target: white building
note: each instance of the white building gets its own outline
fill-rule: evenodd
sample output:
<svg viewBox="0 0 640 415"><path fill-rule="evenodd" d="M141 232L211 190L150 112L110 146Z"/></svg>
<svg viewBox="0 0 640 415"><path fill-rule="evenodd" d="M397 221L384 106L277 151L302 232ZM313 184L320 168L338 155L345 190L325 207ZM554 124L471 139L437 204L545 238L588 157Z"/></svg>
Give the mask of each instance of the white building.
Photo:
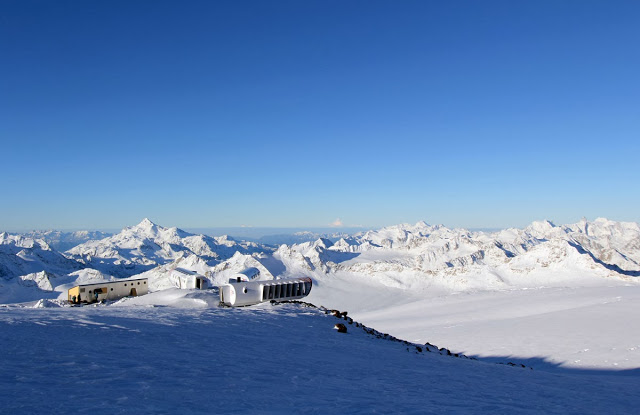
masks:
<svg viewBox="0 0 640 415"><path fill-rule="evenodd" d="M312 280L308 277L300 278L268 280L236 281L231 280L228 284L223 285L219 287L221 303L228 306L243 306L256 304L273 300L291 300L300 299L306 296L310 293L312 286Z"/></svg>
<svg viewBox="0 0 640 415"><path fill-rule="evenodd" d="M74 303L88 303L105 300L115 300L129 296L136 296L143 295L148 293L148 278L134 279L111 281L99 283L83 284L73 287L68 290L68 301Z"/></svg>
<svg viewBox="0 0 640 415"><path fill-rule="evenodd" d="M172 270L170 275L170 279L174 286L181 289L206 289L208 285L208 280L203 276L193 271L188 270L181 268L177 268Z"/></svg>
<svg viewBox="0 0 640 415"><path fill-rule="evenodd" d="M243 270L238 273L231 276L228 282L235 282L248 281L259 280L261 276L259 268L252 267L251 268L247 268Z"/></svg>

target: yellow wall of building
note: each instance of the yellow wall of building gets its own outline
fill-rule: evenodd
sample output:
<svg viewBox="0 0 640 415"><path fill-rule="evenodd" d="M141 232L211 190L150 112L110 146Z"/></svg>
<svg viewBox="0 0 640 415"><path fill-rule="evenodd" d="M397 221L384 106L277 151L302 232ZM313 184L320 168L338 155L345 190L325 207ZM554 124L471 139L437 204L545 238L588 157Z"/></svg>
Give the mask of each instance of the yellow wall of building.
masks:
<svg viewBox="0 0 640 415"><path fill-rule="evenodd" d="M79 294L79 289L80 289L79 285L68 290L68 301L72 302L72 297L74 296L77 298Z"/></svg>

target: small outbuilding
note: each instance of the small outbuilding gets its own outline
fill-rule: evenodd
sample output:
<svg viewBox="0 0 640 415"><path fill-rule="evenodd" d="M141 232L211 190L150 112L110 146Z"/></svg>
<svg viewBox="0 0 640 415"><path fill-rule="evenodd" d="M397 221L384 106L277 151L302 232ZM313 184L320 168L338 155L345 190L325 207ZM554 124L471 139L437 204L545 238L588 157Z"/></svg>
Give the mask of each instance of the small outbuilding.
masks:
<svg viewBox="0 0 640 415"><path fill-rule="evenodd" d="M75 304L96 302L104 300L115 300L129 296L136 296L143 295L148 293L148 278L142 278L140 279L132 279L85 284L78 285L68 290L68 301Z"/></svg>
<svg viewBox="0 0 640 415"><path fill-rule="evenodd" d="M181 289L206 289L208 286L208 282L207 278L193 271L188 270L181 268L175 268L171 273L170 278L174 286Z"/></svg>

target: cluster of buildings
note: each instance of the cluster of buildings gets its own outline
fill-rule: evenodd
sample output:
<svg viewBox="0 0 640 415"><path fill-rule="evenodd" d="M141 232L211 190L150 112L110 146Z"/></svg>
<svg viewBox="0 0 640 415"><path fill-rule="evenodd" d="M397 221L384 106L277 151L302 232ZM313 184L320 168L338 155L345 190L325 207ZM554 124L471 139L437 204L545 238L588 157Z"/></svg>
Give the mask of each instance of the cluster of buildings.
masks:
<svg viewBox="0 0 640 415"><path fill-rule="evenodd" d="M256 268L248 268L232 276L227 284L218 286L221 304L228 306L246 306L274 300L278 301L299 299L308 295L312 287L312 281L310 277L282 279L262 279L260 271ZM107 300L111 301L130 296L139 296L149 293L148 278L138 278L76 285L68 290L68 301L73 304L82 304L98 302ZM171 271L169 278L175 287L181 289L198 289L203 290L209 288L209 282L206 277L195 272L181 268L177 268Z"/></svg>

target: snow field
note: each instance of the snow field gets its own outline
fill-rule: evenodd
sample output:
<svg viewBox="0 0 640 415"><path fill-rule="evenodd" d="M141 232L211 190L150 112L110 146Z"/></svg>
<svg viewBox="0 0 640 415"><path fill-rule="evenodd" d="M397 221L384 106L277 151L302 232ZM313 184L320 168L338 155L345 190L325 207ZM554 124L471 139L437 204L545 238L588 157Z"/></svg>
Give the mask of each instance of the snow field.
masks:
<svg viewBox="0 0 640 415"><path fill-rule="evenodd" d="M450 293L442 294L436 291L431 293L381 287L373 281L352 280L355 284L347 284L342 278L323 282L308 298L311 302L345 310L355 319L367 325L400 338L419 343L430 342L444 345L453 351L475 356L492 357L499 361L511 359L539 368L563 367L569 368L616 370L640 368L640 320L635 318L640 310L640 285L606 280L595 286L555 287Z"/></svg>
<svg viewBox="0 0 640 415"><path fill-rule="evenodd" d="M121 306L76 307L39 309L0 308L0 366L3 374L0 378L1 413L61 413L86 410L115 413L357 413L629 413L640 404L638 375L612 376L609 372L595 373L571 370L555 373L450 357L408 349L404 344L375 338L349 325L347 335L332 329L338 320L317 310L293 305L264 305L248 308L182 308L118 304Z"/></svg>

